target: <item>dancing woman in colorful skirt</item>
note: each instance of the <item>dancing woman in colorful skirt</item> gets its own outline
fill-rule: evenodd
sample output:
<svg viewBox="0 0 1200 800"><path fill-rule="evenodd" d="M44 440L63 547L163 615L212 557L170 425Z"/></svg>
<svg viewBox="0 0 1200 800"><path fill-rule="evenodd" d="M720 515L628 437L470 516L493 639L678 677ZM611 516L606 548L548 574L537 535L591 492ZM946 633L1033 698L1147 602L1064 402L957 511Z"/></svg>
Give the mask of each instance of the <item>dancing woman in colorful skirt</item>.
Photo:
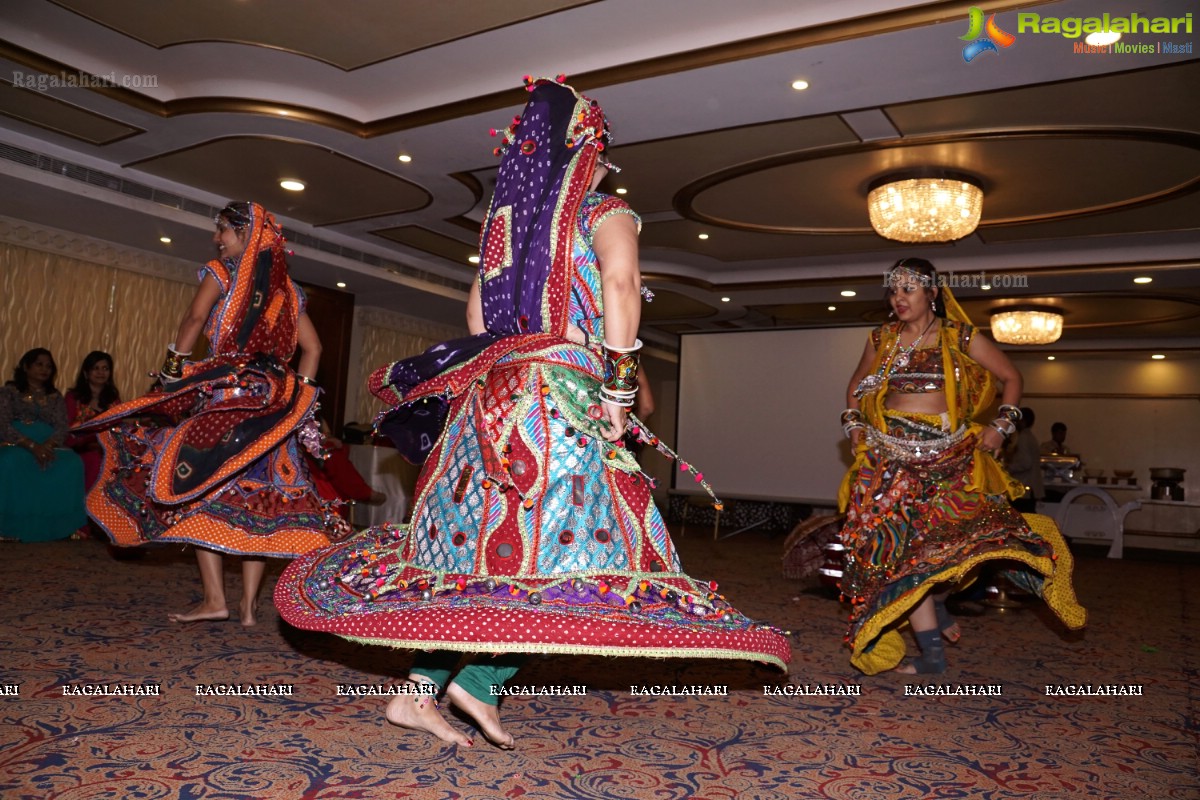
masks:
<svg viewBox="0 0 1200 800"><path fill-rule="evenodd" d="M204 593L200 606L168 617L175 622L220 621L230 617L224 591L222 553L242 555L243 589L238 611L242 625L256 625L256 604L267 557L292 558L350 532L332 507L316 494L301 448L317 449L317 387L313 381L321 351L319 338L305 311L305 295L288 275L282 233L273 216L256 203L232 202L217 215L213 242L220 256L203 267L200 286L183 318L159 374L161 388L135 400L112 407L74 430L96 431L105 455L100 476L87 499L88 512L116 545L125 547L154 542L183 542L195 545ZM208 356L197 361L188 359L202 332L208 340ZM301 353L296 372L287 364L298 347Z"/></svg>
<svg viewBox="0 0 1200 800"><path fill-rule="evenodd" d="M1071 583L1072 557L1051 518L1017 513L1008 500L1022 496L1025 488L1006 473L995 458L1020 417L1021 375L1001 350L976 330L928 260L906 257L887 273L887 297L894 320L872 331L848 389L842 425L855 450L855 460L842 485L839 502L847 518L841 534L848 556L840 588L853 607L847 640L853 664L868 675L891 669L909 673L942 673L946 668L945 641L956 642L962 632L942 601L949 592L971 580L980 564L998 559L1007 562L1006 578L1043 598L1070 629L1086 623L1086 611L1077 603ZM909 622L921 654L903 665L905 644L897 628ZM999 415L987 423L974 420L993 404L997 378L1004 385Z"/></svg>
<svg viewBox="0 0 1200 800"><path fill-rule="evenodd" d="M682 573L679 560L635 457L621 445L637 390L641 282L637 259L638 219L622 200L594 192L608 165L608 125L598 104L558 81L529 80L530 102L504 135L499 181L482 231L481 262L467 305L469 336L384 368L371 377L371 390L390 404L379 426L412 461L423 462L411 524L374 528L353 540L299 559L282 576L274 597L283 617L297 627L333 632L354 641L420 650L409 674L411 695L394 698L386 711L389 721L463 745L471 742L440 715L430 694L439 692L476 721L489 741L507 749L513 742L498 720L497 693L530 653L747 659L783 666L791 654L783 633L746 617L730 606L716 586ZM455 674L462 653L479 654Z"/></svg>

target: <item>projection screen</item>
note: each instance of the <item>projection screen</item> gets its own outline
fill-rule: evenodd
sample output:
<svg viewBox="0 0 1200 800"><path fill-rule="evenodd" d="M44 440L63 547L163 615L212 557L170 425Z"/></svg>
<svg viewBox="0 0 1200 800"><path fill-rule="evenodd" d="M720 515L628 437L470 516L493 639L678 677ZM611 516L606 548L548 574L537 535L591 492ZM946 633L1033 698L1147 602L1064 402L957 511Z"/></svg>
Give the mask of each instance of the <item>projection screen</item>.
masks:
<svg viewBox="0 0 1200 800"><path fill-rule="evenodd" d="M833 506L839 484L850 463L850 450L838 422L849 378L860 360L870 327L683 334L681 339L677 434L678 454L699 468L720 497L804 502L820 506ZM699 489L686 473L675 472L677 490Z"/></svg>

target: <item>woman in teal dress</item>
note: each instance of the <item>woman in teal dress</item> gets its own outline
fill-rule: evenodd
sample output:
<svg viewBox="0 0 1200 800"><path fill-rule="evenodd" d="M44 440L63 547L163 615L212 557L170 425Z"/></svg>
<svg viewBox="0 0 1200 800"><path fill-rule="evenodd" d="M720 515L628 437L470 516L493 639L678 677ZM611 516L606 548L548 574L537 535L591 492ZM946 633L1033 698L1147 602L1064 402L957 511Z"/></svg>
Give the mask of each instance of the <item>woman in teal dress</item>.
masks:
<svg viewBox="0 0 1200 800"><path fill-rule="evenodd" d="M51 353L43 348L34 348L22 357L12 379L0 389L0 536L23 541L45 541L67 538L86 521L83 503L83 464L77 454L63 446L68 429L65 399L54 386L57 368Z"/></svg>

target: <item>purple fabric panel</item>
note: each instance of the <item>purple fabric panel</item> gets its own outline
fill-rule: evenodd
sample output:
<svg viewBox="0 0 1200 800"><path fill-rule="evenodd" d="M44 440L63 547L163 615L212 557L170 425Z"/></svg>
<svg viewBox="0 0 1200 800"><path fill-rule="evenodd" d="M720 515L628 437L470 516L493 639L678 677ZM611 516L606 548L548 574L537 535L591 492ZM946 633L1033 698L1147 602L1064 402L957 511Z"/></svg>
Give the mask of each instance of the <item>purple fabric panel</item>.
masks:
<svg viewBox="0 0 1200 800"><path fill-rule="evenodd" d="M577 100L571 89L556 84L540 84L532 93L512 144L502 160L497 183L481 244L481 252L487 252L488 237L492 234L491 215L510 205L512 209L512 266L483 283L481 296L484 321L488 330L502 335L543 332L542 305L544 288L550 276L552 265L551 235L559 196L566 173L575 151L565 145Z"/></svg>

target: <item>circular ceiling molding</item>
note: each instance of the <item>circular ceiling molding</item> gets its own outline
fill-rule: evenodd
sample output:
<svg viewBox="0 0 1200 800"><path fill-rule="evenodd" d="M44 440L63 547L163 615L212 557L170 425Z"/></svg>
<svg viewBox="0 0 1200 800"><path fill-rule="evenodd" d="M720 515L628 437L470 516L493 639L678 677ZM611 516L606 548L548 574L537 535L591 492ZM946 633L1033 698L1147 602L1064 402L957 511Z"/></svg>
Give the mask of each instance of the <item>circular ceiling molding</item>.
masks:
<svg viewBox="0 0 1200 800"><path fill-rule="evenodd" d="M1182 195L1200 189L1200 135L1178 132L1087 129L1074 131L1017 131L956 136L933 136L821 148L738 165L683 187L674 198L675 210L685 218L739 230L804 234L861 234L871 232L865 199L869 184L883 174L923 168L954 170L978 177L986 190L981 227L1048 221L1121 210Z"/></svg>
<svg viewBox="0 0 1200 800"><path fill-rule="evenodd" d="M1156 325L1192 329L1200 318L1200 298L1188 298L1147 295L1132 296L1122 293L1106 293L1084 294L1073 293L1054 297L1024 296L1004 299L985 297L956 297L959 303L975 325L987 330L991 314L1004 309L1035 306L1055 309L1064 315L1064 330L1078 334L1086 332L1086 336L1103 335L1106 330L1128 337L1128 328ZM880 293L879 305L862 313L862 319L867 323L880 324L888 321L888 310Z"/></svg>
<svg viewBox="0 0 1200 800"><path fill-rule="evenodd" d="M656 286L652 289L654 293L654 301L643 305L641 316L643 322L651 323L711 317L717 315L717 310L708 304L679 293L663 289Z"/></svg>

